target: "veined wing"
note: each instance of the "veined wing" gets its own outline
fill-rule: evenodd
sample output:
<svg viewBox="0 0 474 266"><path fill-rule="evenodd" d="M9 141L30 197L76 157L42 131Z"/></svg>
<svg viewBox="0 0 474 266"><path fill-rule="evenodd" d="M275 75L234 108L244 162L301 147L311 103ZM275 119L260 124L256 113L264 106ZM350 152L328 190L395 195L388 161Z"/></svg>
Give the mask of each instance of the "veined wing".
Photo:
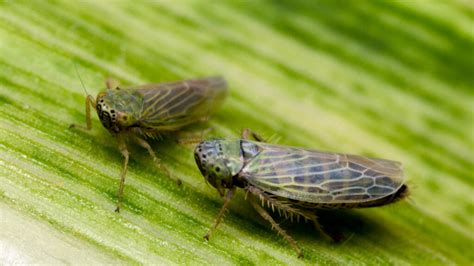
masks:
<svg viewBox="0 0 474 266"><path fill-rule="evenodd" d="M144 128L161 129L165 130L168 129L172 130L191 123L203 118L213 113L221 103L227 93L226 82L222 77L210 77L206 78L189 80L169 83L151 84L137 87L136 90L143 94L143 105L139 121L140 125Z"/></svg>
<svg viewBox="0 0 474 266"><path fill-rule="evenodd" d="M404 178L401 163L382 159L377 159L354 155L331 153L252 142L259 146L260 152L254 158L249 161L242 171L245 178L253 185L275 195L301 201L313 203L341 203L364 202L375 200L388 196L396 192L404 184Z"/></svg>

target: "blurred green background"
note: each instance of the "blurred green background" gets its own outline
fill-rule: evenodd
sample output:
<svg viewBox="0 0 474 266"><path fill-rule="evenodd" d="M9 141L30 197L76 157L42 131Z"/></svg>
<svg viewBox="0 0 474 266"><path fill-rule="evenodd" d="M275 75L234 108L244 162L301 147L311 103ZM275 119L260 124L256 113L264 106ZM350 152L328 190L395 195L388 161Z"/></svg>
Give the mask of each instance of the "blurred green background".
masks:
<svg viewBox="0 0 474 266"><path fill-rule="evenodd" d="M1 1L0 13L0 263L105 263L270 264L455 264L472 265L474 260L474 192L473 165L474 5L467 1L177 1ZM171 140L151 142L160 159L185 183L179 187L158 170L143 149L133 146L125 194L125 204L121 215L113 213L122 161L115 142L94 116L92 132L69 130L68 124L84 122L84 93L74 69L75 63L89 92L95 96L104 86L105 77L111 76L128 85L168 81L218 74L226 77L231 92L222 110L205 126L216 128L210 135L236 137L242 128L249 127L282 144L393 159L403 162L412 192L411 200L381 208L321 213L322 226L331 231L343 233L347 239L341 244L332 244L319 237L310 224L294 223L280 219L281 224L298 242L306 255L304 260L299 260L293 250L262 221L240 193L233 201L224 222L208 244L202 238L213 221L222 203L216 191L205 184L195 165L191 145L179 145Z"/></svg>

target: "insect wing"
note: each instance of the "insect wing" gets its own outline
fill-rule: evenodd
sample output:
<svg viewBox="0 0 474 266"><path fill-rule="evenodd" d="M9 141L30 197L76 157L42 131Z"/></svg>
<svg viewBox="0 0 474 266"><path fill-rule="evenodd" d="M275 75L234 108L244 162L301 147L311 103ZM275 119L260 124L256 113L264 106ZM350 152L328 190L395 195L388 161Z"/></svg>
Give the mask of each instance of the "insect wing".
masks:
<svg viewBox="0 0 474 266"><path fill-rule="evenodd" d="M242 171L245 178L253 185L275 195L296 200L313 203L342 203L365 202L379 199L395 193L403 184L404 178L400 163L382 159L377 159L354 155L331 153L259 143L253 143L259 146L260 152L248 162Z"/></svg>
<svg viewBox="0 0 474 266"><path fill-rule="evenodd" d="M143 105L140 120L141 125L146 128L161 129L175 129L206 117L212 113L219 107L227 92L225 80L221 77L209 77L207 78L182 81L178 82L155 84L150 84L134 88L143 94Z"/></svg>

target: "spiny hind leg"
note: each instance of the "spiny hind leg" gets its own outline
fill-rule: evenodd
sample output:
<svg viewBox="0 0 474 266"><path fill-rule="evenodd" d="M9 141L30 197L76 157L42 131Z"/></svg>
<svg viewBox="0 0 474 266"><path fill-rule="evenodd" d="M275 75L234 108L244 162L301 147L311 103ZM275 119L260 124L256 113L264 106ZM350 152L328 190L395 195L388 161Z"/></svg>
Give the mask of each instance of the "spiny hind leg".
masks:
<svg viewBox="0 0 474 266"><path fill-rule="evenodd" d="M303 256L302 250L299 247L296 241L281 228L278 223L276 223L266 210L261 207L255 200L250 200L250 202L256 211L267 221L272 225L272 229L274 230L286 240L297 253L299 258L302 258Z"/></svg>
<svg viewBox="0 0 474 266"><path fill-rule="evenodd" d="M280 216L284 216L286 218L290 218L291 222L295 217L298 222L301 216L307 220L312 220L312 216L315 215L300 209L293 206L293 203L283 199L268 195L268 194L257 188L252 186L246 187L246 193L250 193L261 200L262 206L265 206L266 202L267 207L272 209L274 213L276 208Z"/></svg>
<svg viewBox="0 0 474 266"><path fill-rule="evenodd" d="M119 213L121 208L123 197L124 191L125 177L127 172L129 159L129 152L126 145L125 141L123 137L119 135L118 138L118 146L120 151L124 157L123 169L122 170L120 178L120 183L118 193L118 198L117 205L115 211L115 212Z"/></svg>
<svg viewBox="0 0 474 266"><path fill-rule="evenodd" d="M138 144L147 150L149 154L153 159L153 160L160 170L164 171L167 175L167 176L176 181L175 182L179 185L181 185L182 181L178 178L173 178L168 169L160 163L160 159L158 158L157 157L155 153L152 149L148 142L141 138L137 136L135 136L134 139Z"/></svg>
<svg viewBox="0 0 474 266"><path fill-rule="evenodd" d="M270 196L261 190L255 187L250 186L246 188L247 193L248 192L259 198L264 206L266 202L268 207L272 209L274 213L276 208L279 214L279 215L288 218L293 221L294 215L299 222L301 216L306 220L311 220L319 234L327 240L332 241L336 241L336 239L325 232L322 227L319 223L314 211L310 210L306 210L296 207L295 207L294 203L284 200Z"/></svg>
<svg viewBox="0 0 474 266"><path fill-rule="evenodd" d="M69 128L79 128L83 130L89 130L92 128L91 113L90 109L91 105L95 110L95 105L94 107L95 102L94 98L90 95L87 95L85 103L86 121L86 126L84 127L83 125L73 124L70 125Z"/></svg>
<svg viewBox="0 0 474 266"><path fill-rule="evenodd" d="M260 135L253 131L248 128L244 128L246 129L243 129L241 135L242 139L250 139L251 136L254 140L255 140L259 142L265 142L265 141Z"/></svg>

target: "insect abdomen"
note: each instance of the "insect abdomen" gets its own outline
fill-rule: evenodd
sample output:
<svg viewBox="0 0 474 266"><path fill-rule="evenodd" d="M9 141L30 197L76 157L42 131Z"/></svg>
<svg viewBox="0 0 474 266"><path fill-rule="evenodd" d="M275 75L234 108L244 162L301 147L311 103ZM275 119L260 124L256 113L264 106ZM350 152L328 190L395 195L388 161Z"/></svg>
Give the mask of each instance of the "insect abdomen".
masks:
<svg viewBox="0 0 474 266"><path fill-rule="evenodd" d="M303 208L312 209L343 209L360 208L375 207L394 203L404 199L410 195L408 186L404 184L395 193L379 199L371 201L359 202L333 203L335 204L327 203L308 203L304 202L296 203L295 204Z"/></svg>

